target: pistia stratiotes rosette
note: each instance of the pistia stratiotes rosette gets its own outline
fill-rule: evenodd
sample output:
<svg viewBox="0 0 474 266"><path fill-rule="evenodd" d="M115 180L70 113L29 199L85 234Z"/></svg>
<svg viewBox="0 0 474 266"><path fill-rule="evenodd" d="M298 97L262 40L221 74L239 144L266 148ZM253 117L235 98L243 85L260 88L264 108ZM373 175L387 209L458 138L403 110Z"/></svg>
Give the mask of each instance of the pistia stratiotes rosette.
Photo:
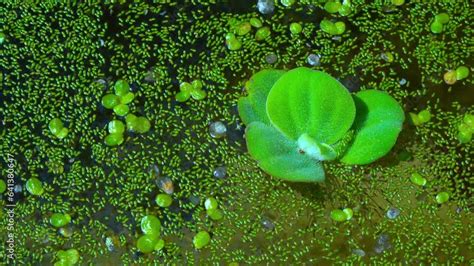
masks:
<svg viewBox="0 0 474 266"><path fill-rule="evenodd" d="M239 99L238 108L242 120L246 126L246 140L250 155L257 160L262 169L273 176L289 181L304 182L319 182L325 179L322 162L338 159L347 164L368 164L387 154L394 145L404 122L404 112L396 100L386 93L378 90L367 90L351 95L346 88L331 76L323 72L302 67L287 71L269 69L261 71L254 75L246 85L248 96Z"/></svg>

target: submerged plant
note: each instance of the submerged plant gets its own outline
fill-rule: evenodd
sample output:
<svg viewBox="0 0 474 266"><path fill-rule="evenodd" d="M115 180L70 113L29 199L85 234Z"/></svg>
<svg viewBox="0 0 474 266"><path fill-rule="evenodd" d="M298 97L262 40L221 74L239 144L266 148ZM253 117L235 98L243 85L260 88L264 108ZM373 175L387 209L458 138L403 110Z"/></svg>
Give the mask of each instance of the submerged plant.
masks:
<svg viewBox="0 0 474 266"><path fill-rule="evenodd" d="M323 72L301 67L286 72L281 70L262 70L252 77L247 88L249 95L240 99L238 105L239 113L243 121L247 125L246 138L248 149L252 157L258 161L261 168L268 173L279 178L291 181L308 182L323 181L325 177L322 162L338 159L347 164L368 164L384 156L394 145L401 130L405 115L399 104L387 93L375 90L367 90L351 95L346 88L331 76Z"/></svg>

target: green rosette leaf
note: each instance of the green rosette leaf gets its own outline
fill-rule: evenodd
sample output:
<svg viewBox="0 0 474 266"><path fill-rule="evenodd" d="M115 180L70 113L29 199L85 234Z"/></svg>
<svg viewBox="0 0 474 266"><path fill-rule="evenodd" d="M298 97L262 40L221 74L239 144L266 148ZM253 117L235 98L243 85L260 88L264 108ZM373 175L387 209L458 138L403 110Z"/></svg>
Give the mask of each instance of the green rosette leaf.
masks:
<svg viewBox="0 0 474 266"><path fill-rule="evenodd" d="M357 111L355 121L353 127L355 134L352 142L349 146L341 161L347 164L368 164L380 158L389 152L394 145L401 130L403 122L405 118L404 113L399 103L388 94L384 92L375 90L365 90L354 95L354 99Z"/></svg>
<svg viewBox="0 0 474 266"><path fill-rule="evenodd" d="M281 70L267 69L259 72L252 76L246 85L249 96L240 98L238 102L238 108L239 114L244 124L248 125L253 122L257 121L269 124L269 120L266 111L266 103L268 94L273 85L286 71Z"/></svg>
<svg viewBox="0 0 474 266"><path fill-rule="evenodd" d="M248 151L252 157L258 161L259 165L264 171L273 176L286 180L296 182L319 182L324 181L325 177L323 167L320 161L311 157L298 147L298 142L288 139L272 126L259 122L253 122L246 128L246 138Z"/></svg>
<svg viewBox="0 0 474 266"><path fill-rule="evenodd" d="M289 71L276 81L268 95L266 106L267 113L272 125L274 126L288 138L293 140L297 140L304 134L313 139L315 143L330 145L335 143L342 138L351 127L355 117L355 107L353 99L347 89L335 79L328 74L303 67L300 67Z"/></svg>

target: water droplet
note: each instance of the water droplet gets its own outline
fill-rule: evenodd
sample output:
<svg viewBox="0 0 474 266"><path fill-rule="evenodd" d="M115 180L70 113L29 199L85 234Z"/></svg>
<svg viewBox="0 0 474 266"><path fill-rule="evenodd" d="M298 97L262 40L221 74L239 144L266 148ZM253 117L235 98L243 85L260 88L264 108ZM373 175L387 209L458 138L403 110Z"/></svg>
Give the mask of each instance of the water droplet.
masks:
<svg viewBox="0 0 474 266"><path fill-rule="evenodd" d="M263 227L268 230L273 230L275 228L275 224L269 219L270 218L264 217L261 222Z"/></svg>
<svg viewBox="0 0 474 266"><path fill-rule="evenodd" d="M377 253L381 253L385 250L391 248L390 239L388 235L386 234L382 234L378 237L377 242L377 243L374 249L375 252Z"/></svg>
<svg viewBox="0 0 474 266"><path fill-rule="evenodd" d="M394 219L398 217L400 213L400 210L396 208L392 208L394 207L391 208L387 211L386 216L390 219Z"/></svg>
<svg viewBox="0 0 474 266"><path fill-rule="evenodd" d="M158 187L159 187L166 193L170 195L171 194L174 192L174 186L172 180L168 177L161 177L163 178L158 178L156 182Z"/></svg>
<svg viewBox="0 0 474 266"><path fill-rule="evenodd" d="M263 14L269 14L273 13L275 7L274 2L273 0L258 0L257 7L259 12Z"/></svg>
<svg viewBox="0 0 474 266"><path fill-rule="evenodd" d="M111 237L107 237L105 240L105 244L107 248L110 252L115 251L115 246L113 242L114 242L112 238Z"/></svg>
<svg viewBox="0 0 474 266"><path fill-rule="evenodd" d="M219 166L221 167L218 167L214 170L213 174L215 178L222 179L226 177L226 172L227 174L226 167L224 166Z"/></svg>
<svg viewBox="0 0 474 266"><path fill-rule="evenodd" d="M227 131L226 125L223 123L219 121L215 121L217 122L213 122L209 127L209 130L211 137L216 138L220 138L225 136Z"/></svg>
<svg viewBox="0 0 474 266"><path fill-rule="evenodd" d="M268 54L265 58L265 61L269 64L274 64L277 60L278 59L276 55L273 53Z"/></svg>
<svg viewBox="0 0 474 266"><path fill-rule="evenodd" d="M19 184L18 184L14 186L14 193L18 193L22 192L22 186Z"/></svg>
<svg viewBox="0 0 474 266"><path fill-rule="evenodd" d="M310 54L307 58L307 63L312 66L319 66L320 64L320 56L315 54Z"/></svg>
<svg viewBox="0 0 474 266"><path fill-rule="evenodd" d="M359 256L364 257L366 254L364 250L360 249L356 249L352 250L352 253Z"/></svg>

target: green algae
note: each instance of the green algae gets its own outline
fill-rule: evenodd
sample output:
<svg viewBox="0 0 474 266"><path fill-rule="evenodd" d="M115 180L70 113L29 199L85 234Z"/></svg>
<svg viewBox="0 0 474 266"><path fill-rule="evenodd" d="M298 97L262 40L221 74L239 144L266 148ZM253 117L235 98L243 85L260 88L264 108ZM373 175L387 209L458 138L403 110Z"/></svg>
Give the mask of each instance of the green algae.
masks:
<svg viewBox="0 0 474 266"><path fill-rule="evenodd" d="M450 85L443 81L443 74L460 66L472 67L470 43L473 12L468 1L405 3L395 7L385 1L351 1L351 12L345 17L324 12L325 1L301 0L288 7L277 4L273 16L260 16L254 3L245 5L204 2L199 5L153 4L137 1L106 1L101 4L7 1L0 6L2 89L0 98L2 177L7 177L8 153L16 160L13 166L16 183L25 188L16 195L16 255L18 264L49 264L62 260L65 251L74 248L72 261L87 264L144 264L156 261L165 264L231 263L250 264L309 264L364 263L381 264L406 263L469 264L472 259L472 183L472 141L459 143L458 128L466 114L473 114L472 74ZM324 184L307 186L289 184L266 175L246 153L235 105L245 83L252 74L271 66L264 59L271 52L279 59L273 67L290 69L296 66L307 66L306 59L312 53L321 55L321 65L313 67L346 81L357 79L350 89L378 89L388 92L404 105L404 111L418 113L428 108L433 117L420 127L406 125L391 155L374 165L354 167L336 164L325 169L328 179ZM135 98L128 104L135 117L145 116L153 125L146 134L126 138L121 146L114 148L104 145L108 123L117 118L110 110L101 110L101 100L119 79L128 80ZM137 253L136 241L140 238L140 219L151 212L162 222L161 234L166 245L145 255ZM162 175L170 178L176 186L173 196L177 207L159 208L153 198L160 190L148 168L157 164ZM181 80L203 80L207 95L203 100L177 104L175 99ZM231 18L252 23L251 33L239 36L240 48L230 51L224 44L229 27L227 23ZM71 242L47 222L52 213L70 213L73 230ZM225 215L220 221L208 220L202 201L195 205L191 198L203 199L216 196ZM339 40L319 29L321 18L343 21L346 27ZM63 140L50 137L48 122L55 116L68 124L69 132ZM349 222L333 223L329 218L330 211L350 205L355 215ZM225 121L229 130L227 138L215 139L209 136L208 125L217 120ZM212 233L212 241L196 253L193 244L194 234L202 230ZM430 22L443 11L451 16L440 34L431 34ZM39 198L24 191L29 178L37 178L45 189ZM392 247L379 254L374 251L380 232L390 235ZM384 212L390 205L404 211L396 220L385 219ZM428 180L423 188L412 184L409 177L417 171ZM227 178L217 179L212 176L213 169L223 165L227 166ZM297 38L287 29L293 21L304 26ZM449 200L438 207L436 195L441 191L450 193ZM258 41L254 38L258 27L265 27L266 39ZM399 162L398 154L408 150L413 158ZM0 236L6 233L6 219L0 219ZM380 54L389 51L394 60L380 60ZM113 239L115 251L111 252L105 243L108 238ZM365 257L353 253L355 249L365 250ZM0 205L8 203L4 193Z"/></svg>

